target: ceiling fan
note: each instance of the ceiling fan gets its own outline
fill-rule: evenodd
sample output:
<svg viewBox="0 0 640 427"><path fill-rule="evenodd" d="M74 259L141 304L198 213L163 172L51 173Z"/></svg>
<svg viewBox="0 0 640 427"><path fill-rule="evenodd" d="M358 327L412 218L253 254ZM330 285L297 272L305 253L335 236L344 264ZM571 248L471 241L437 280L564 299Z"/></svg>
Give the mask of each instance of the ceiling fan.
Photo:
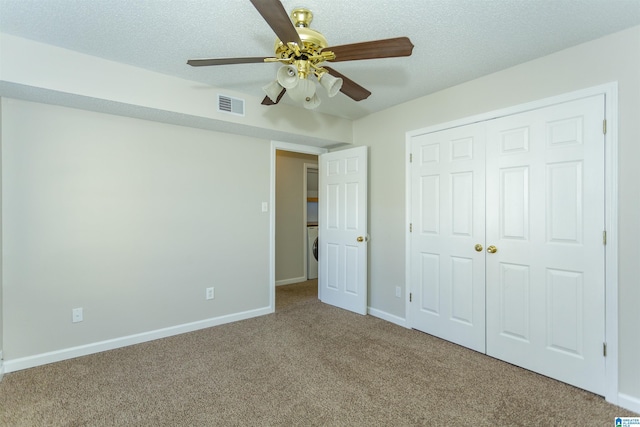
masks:
<svg viewBox="0 0 640 427"><path fill-rule="evenodd" d="M332 98L339 91L357 102L367 98L371 92L332 68L321 65L325 62L334 62L406 56L410 56L414 47L408 37L401 37L334 46L329 46L324 35L308 27L313 17L311 11L305 8L295 8L291 14L291 20L280 0L250 0L277 36L273 57L256 57L192 59L186 62L193 67L253 63L278 63L282 64L277 73L277 79L263 88L267 94L261 104L266 105L276 105L287 92L294 101L302 102L305 108L316 108L321 102L316 93L316 85L308 78L314 75Z"/></svg>

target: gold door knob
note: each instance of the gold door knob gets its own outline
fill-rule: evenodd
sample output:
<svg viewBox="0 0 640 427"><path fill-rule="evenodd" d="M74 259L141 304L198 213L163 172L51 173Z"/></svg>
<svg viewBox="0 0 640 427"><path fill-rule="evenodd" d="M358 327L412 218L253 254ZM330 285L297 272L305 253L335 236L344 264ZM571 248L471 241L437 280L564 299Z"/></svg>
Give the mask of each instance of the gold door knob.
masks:
<svg viewBox="0 0 640 427"><path fill-rule="evenodd" d="M496 253L498 249L497 248L497 247L492 245L488 247L487 250L488 253Z"/></svg>
<svg viewBox="0 0 640 427"><path fill-rule="evenodd" d="M481 244L477 244L475 245L475 249L477 252L481 252L483 250L483 246Z"/></svg>
<svg viewBox="0 0 640 427"><path fill-rule="evenodd" d="M362 242L364 241L364 237L360 236L357 237L357 242Z"/></svg>

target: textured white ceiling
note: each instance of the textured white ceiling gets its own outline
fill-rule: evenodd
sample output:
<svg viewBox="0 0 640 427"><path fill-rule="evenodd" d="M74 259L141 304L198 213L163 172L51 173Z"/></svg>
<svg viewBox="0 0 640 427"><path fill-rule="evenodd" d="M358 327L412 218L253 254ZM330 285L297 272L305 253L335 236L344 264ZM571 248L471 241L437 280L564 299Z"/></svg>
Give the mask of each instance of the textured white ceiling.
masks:
<svg viewBox="0 0 640 427"><path fill-rule="evenodd" d="M373 92L367 100L355 102L342 94L330 99L321 92L323 101L319 111L344 117L355 118L587 41L640 24L640 0L282 0L287 12L300 5L311 9L315 15L311 27L323 33L331 46L407 35L415 46L412 57L335 63L331 66ZM194 68L186 65L186 59L211 57L272 56L275 37L270 28L248 0L0 0L0 31L112 60L263 98L262 86L275 79L277 64L249 64Z"/></svg>

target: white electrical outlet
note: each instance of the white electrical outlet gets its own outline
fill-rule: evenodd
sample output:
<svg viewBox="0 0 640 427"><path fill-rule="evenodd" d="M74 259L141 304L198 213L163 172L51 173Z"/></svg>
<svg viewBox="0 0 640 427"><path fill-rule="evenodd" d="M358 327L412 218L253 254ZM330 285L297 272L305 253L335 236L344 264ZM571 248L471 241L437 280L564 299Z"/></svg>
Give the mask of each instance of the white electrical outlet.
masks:
<svg viewBox="0 0 640 427"><path fill-rule="evenodd" d="M206 299L209 300L214 299L214 288L212 287L208 287L210 288L206 288Z"/></svg>
<svg viewBox="0 0 640 427"><path fill-rule="evenodd" d="M395 289L395 296L398 298L402 297L401 296L401 288L400 286L396 286Z"/></svg>
<svg viewBox="0 0 640 427"><path fill-rule="evenodd" d="M83 308L75 308L73 309L72 310L72 321L73 323L82 322L83 320Z"/></svg>

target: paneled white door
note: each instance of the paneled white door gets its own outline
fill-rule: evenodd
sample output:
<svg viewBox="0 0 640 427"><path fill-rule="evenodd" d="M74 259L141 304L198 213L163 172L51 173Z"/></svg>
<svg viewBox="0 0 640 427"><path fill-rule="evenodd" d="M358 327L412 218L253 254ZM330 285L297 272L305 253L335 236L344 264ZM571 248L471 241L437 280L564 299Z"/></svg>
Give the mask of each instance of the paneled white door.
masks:
<svg viewBox="0 0 640 427"><path fill-rule="evenodd" d="M602 238L605 227L604 156L604 95L598 95L470 125L412 137L410 267L411 297L409 323L412 327L601 395L605 393L605 358L602 351L605 338L605 249Z"/></svg>
<svg viewBox="0 0 640 427"><path fill-rule="evenodd" d="M481 352L485 352L485 260L483 248L485 237L485 187L485 128L483 124L475 124L414 137L412 141L412 166L411 170L412 190L411 278L412 288L411 321L414 328Z"/></svg>
<svg viewBox="0 0 640 427"><path fill-rule="evenodd" d="M605 281L603 232L605 228L604 207L604 136L602 130L604 114L604 96L595 96L487 122L487 244L495 246L498 251L487 254L487 354L599 394L604 394L605 378L605 359L603 353L605 338L604 285Z"/></svg>
<svg viewBox="0 0 640 427"><path fill-rule="evenodd" d="M319 155L319 235L318 239L319 297L323 302L364 315L367 311L367 154L367 146L353 148Z"/></svg>

